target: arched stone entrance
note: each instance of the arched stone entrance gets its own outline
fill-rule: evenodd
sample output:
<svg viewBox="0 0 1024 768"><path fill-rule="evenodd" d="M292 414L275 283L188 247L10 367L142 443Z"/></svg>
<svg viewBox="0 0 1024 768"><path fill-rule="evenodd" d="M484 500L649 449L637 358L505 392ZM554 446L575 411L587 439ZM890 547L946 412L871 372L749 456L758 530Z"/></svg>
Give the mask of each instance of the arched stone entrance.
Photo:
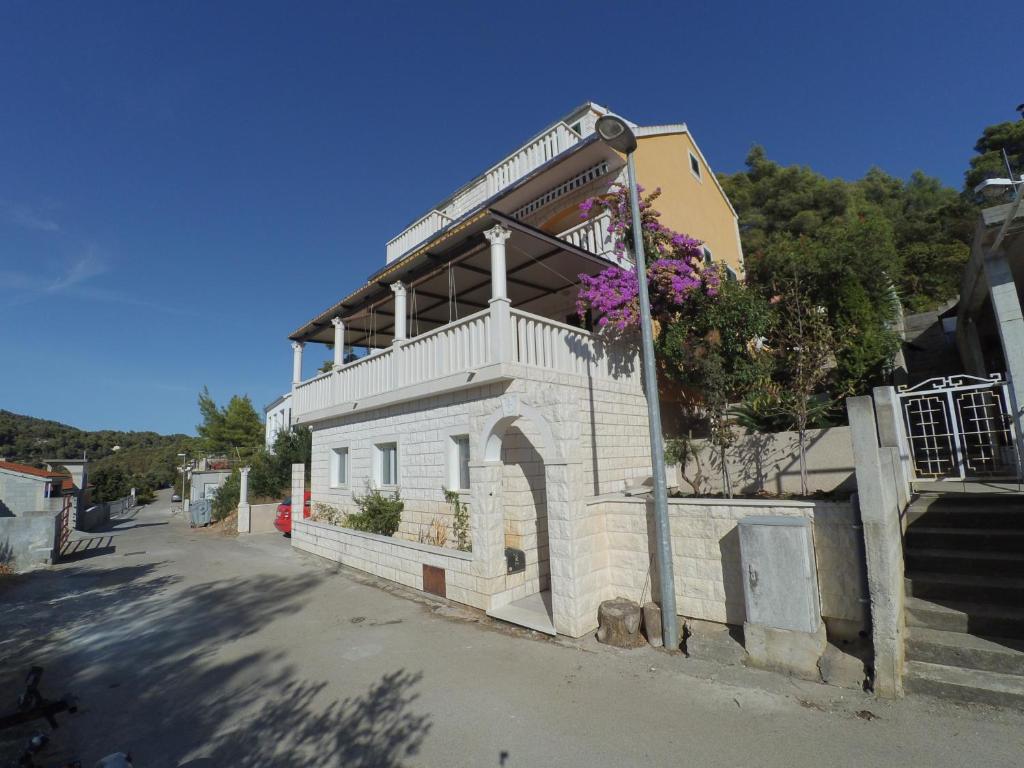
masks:
<svg viewBox="0 0 1024 768"><path fill-rule="evenodd" d="M591 629L596 620L596 604L591 612L591 601L581 588L582 564L578 557L579 525L582 521L580 462L567 459L565 447L555 438L549 421L541 411L514 395L502 397L501 407L486 420L478 438L484 460L471 465L471 483L473 498L472 536L482 576L501 586L492 593L489 614L539 629L526 620L516 621L515 612L506 609L518 595L498 581L506 575L505 542L506 526L502 480L505 464L502 460L502 447L511 427L521 420L529 422L535 448L543 462L550 583L550 611L554 631L576 637Z"/></svg>

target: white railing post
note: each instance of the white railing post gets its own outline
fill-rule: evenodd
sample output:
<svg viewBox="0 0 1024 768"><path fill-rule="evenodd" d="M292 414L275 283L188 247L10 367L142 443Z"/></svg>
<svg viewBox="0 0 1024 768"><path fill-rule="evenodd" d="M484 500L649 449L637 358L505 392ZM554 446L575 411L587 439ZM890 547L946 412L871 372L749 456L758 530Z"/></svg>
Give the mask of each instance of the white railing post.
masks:
<svg viewBox="0 0 1024 768"><path fill-rule="evenodd" d="M331 319L331 322L334 327L334 367L337 368L344 364L344 348L345 326L343 321L339 316Z"/></svg>
<svg viewBox="0 0 1024 768"><path fill-rule="evenodd" d="M304 346L303 342L295 341L292 343L293 355L293 386L302 382L302 353Z"/></svg>
<svg viewBox="0 0 1024 768"><path fill-rule="evenodd" d="M499 224L484 232L490 244L492 296L489 303L491 318L491 342L492 358L494 362L508 362L512 360L512 346L511 307L507 292L505 243L511 236L511 231Z"/></svg>

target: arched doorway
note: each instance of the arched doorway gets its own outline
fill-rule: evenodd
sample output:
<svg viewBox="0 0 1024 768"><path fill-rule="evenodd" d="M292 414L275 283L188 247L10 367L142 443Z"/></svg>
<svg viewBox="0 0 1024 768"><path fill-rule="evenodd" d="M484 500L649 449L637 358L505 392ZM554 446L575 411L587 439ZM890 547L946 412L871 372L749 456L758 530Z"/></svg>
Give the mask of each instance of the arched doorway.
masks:
<svg viewBox="0 0 1024 768"><path fill-rule="evenodd" d="M556 440L545 414L512 394L502 398L501 407L485 421L479 441L484 460L476 464L473 486L474 504L478 517L473 546L479 541L485 568L498 586L493 592L488 615L551 634L556 632L578 637L587 621L579 616L579 596L575 586L577 567L574 557L573 503L578 503L578 462L567 461L562 447ZM522 574L508 574L505 547L521 550L527 559Z"/></svg>

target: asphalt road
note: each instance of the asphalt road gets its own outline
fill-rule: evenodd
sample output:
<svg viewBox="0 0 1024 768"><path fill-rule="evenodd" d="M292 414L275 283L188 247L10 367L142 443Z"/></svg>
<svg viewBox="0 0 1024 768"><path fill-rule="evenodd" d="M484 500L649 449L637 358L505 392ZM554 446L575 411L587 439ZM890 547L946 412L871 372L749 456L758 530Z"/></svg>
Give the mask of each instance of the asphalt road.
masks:
<svg viewBox="0 0 1024 768"><path fill-rule="evenodd" d="M414 596L292 550L287 540L272 533L234 538L214 531L193 531L171 513L166 492L157 503L79 545L80 554L52 569L0 582L0 712L13 702L22 675L31 662L45 666L44 690L52 696L70 690L80 698L80 712L63 718L54 750L80 755L85 765L114 750L131 751L139 768L219 766L634 766L1016 766L1024 762L1024 717L1020 713L957 706L918 697L887 704L863 694L800 682L753 670L723 667L645 649L625 653L599 646L532 637L466 611Z"/></svg>

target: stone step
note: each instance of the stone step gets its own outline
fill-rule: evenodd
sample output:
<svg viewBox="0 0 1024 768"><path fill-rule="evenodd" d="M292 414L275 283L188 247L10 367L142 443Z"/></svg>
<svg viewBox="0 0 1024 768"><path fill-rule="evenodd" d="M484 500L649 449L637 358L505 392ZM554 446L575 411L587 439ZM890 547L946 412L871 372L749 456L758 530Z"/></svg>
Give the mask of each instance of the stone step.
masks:
<svg viewBox="0 0 1024 768"><path fill-rule="evenodd" d="M981 604L1024 606L1024 579L1006 577L945 572L909 571L905 580L906 595L945 602L965 602Z"/></svg>
<svg viewBox="0 0 1024 768"><path fill-rule="evenodd" d="M929 695L966 702L986 704L1003 707L1024 708L1024 678L996 672L962 668L919 661L910 661L906 664L905 687L908 692Z"/></svg>
<svg viewBox="0 0 1024 768"><path fill-rule="evenodd" d="M908 550L935 549L960 549L1015 552L1024 553L1024 528L966 528L950 526L932 526L916 525L908 529L906 536L906 546Z"/></svg>
<svg viewBox="0 0 1024 768"><path fill-rule="evenodd" d="M951 632L966 633L987 637L1010 638L1024 638L1024 609L1009 606L964 602L950 602L941 604L916 597L908 597L905 602L905 613L907 625L911 627L920 627Z"/></svg>
<svg viewBox="0 0 1024 768"><path fill-rule="evenodd" d="M1015 499L1013 503L986 502L982 504L965 504L961 502L950 506L920 506L915 501L907 511L906 519L908 526L978 528L1024 528L1024 503Z"/></svg>
<svg viewBox="0 0 1024 768"><path fill-rule="evenodd" d="M988 638L964 633L939 630L915 626L910 626L906 646L907 659L949 666L996 672L1024 677L1024 638Z"/></svg>
<svg viewBox="0 0 1024 768"><path fill-rule="evenodd" d="M1015 578L1024 576L1024 554L1011 552L953 549L910 549L905 554L906 570L933 573L951 573L961 575L977 575Z"/></svg>

